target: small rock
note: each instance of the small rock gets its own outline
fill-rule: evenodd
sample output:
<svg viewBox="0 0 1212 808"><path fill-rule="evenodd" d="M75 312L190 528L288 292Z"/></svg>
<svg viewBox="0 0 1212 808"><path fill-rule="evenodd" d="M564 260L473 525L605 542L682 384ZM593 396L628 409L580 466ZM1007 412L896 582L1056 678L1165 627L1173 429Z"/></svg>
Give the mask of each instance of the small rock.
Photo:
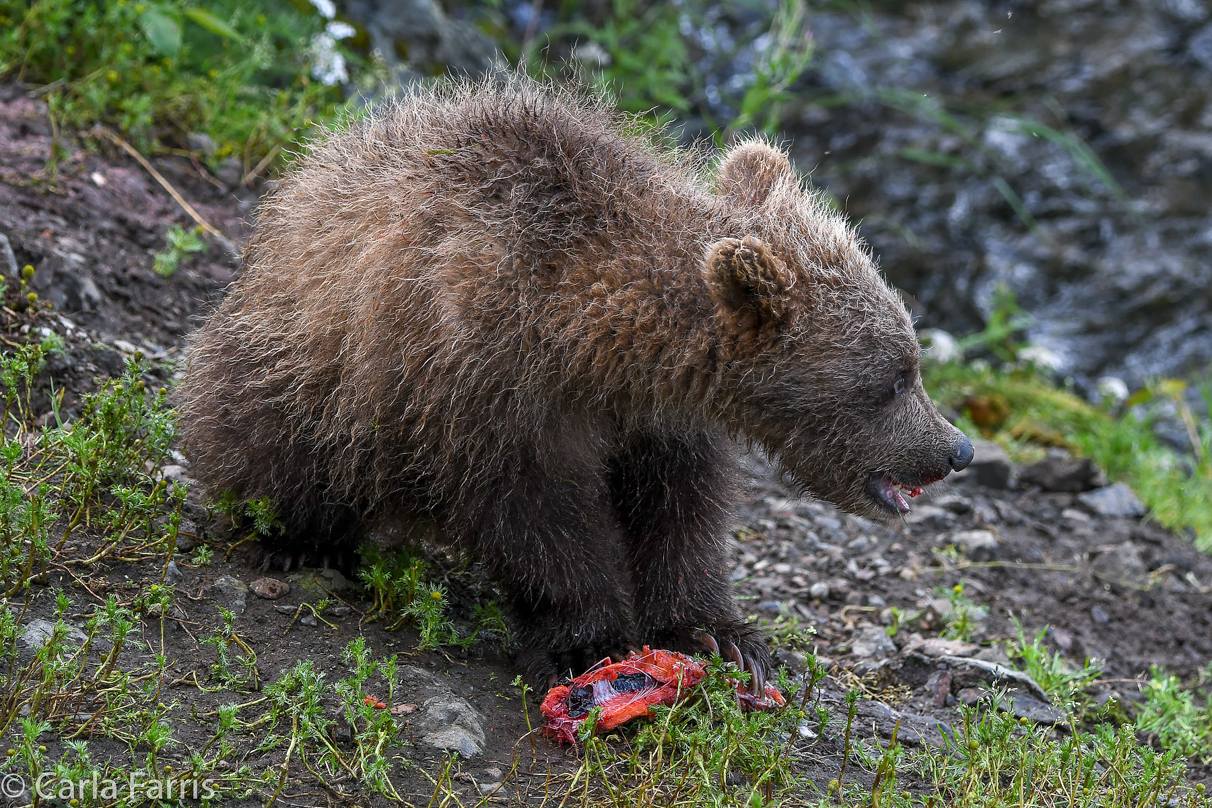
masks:
<svg viewBox="0 0 1212 808"><path fill-rule="evenodd" d="M213 156L217 150L217 146L214 140L208 134L199 132L194 132L186 135L186 144L189 149L200 152L208 158Z"/></svg>
<svg viewBox="0 0 1212 808"><path fill-rule="evenodd" d="M230 576L223 576L215 581L210 587L216 594L216 599L221 605L237 614L242 614L246 608L246 596L249 588L242 581Z"/></svg>
<svg viewBox="0 0 1212 808"><path fill-rule="evenodd" d="M325 568L318 573L317 576L328 591L335 593L340 593L355 588L355 584L348 579L338 570L331 568Z"/></svg>
<svg viewBox="0 0 1212 808"><path fill-rule="evenodd" d="M352 612L351 607L343 604L337 604L339 605L330 606L328 610L329 614L336 617L348 617Z"/></svg>
<svg viewBox="0 0 1212 808"><path fill-rule="evenodd" d="M990 662L974 657L965 657L945 656L940 659L952 670L953 676L963 684L967 684L966 680L976 679L996 686L1003 684L1011 685L1030 692L1044 702L1048 701L1048 696L1041 686L1025 673L994 662Z"/></svg>
<svg viewBox="0 0 1212 808"><path fill-rule="evenodd" d="M489 767L484 770L485 775L489 780L502 781L504 778L504 773L499 767Z"/></svg>
<svg viewBox="0 0 1212 808"><path fill-rule="evenodd" d="M1019 718L1025 718L1035 723L1048 725L1065 724L1065 715L1063 711L1056 707L1024 695L1015 695L1006 698L998 705L999 709L1009 712Z"/></svg>
<svg viewBox="0 0 1212 808"><path fill-rule="evenodd" d="M300 618L298 622L302 625L313 628L318 626L318 622L316 618L313 614L309 613Z"/></svg>
<svg viewBox="0 0 1212 808"><path fill-rule="evenodd" d="M1071 523L1076 526L1082 526L1089 525L1091 518L1086 512L1072 508L1066 508L1062 510L1061 516L1062 520Z"/></svg>
<svg viewBox="0 0 1212 808"><path fill-rule="evenodd" d="M992 441L976 439L972 441L974 448L974 458L964 471L956 473L953 477L957 482L971 481L980 486L995 489L1007 489L1011 487L1013 476L1013 467L1007 455L1000 445Z"/></svg>
<svg viewBox="0 0 1212 808"><path fill-rule="evenodd" d="M952 512L940 507L930 504L922 504L914 507L903 518L906 523L912 525L923 524L938 528L943 528L955 522L955 517Z"/></svg>
<svg viewBox="0 0 1212 808"><path fill-rule="evenodd" d="M1118 483L1081 494L1077 497L1080 504L1099 516L1116 518L1123 517L1139 518L1145 515L1147 510L1130 487L1122 483Z"/></svg>
<svg viewBox="0 0 1212 808"><path fill-rule="evenodd" d="M240 157L233 155L222 161L216 168L214 173L217 178L226 185L232 187L238 186L243 178L244 174L243 163Z"/></svg>
<svg viewBox="0 0 1212 808"><path fill-rule="evenodd" d="M966 497L954 494L947 494L933 499L932 503L936 506L958 515L964 515L970 513L973 509L973 504L972 500Z"/></svg>
<svg viewBox="0 0 1212 808"><path fill-rule="evenodd" d="M851 652L853 656L864 659L885 659L896 654L898 649L883 627L873 626L862 630L853 642Z"/></svg>
<svg viewBox="0 0 1212 808"><path fill-rule="evenodd" d="M941 708L946 707L950 692L952 677L951 673L943 670L932 673L925 686L925 690L935 707Z"/></svg>
<svg viewBox="0 0 1212 808"><path fill-rule="evenodd" d="M0 271L3 275L13 279L20 279L20 269L18 265L8 237L4 234L0 232Z"/></svg>
<svg viewBox="0 0 1212 808"><path fill-rule="evenodd" d="M502 781L496 781L494 782L488 782L480 783L478 786L482 794L486 796L493 793L502 787Z"/></svg>
<svg viewBox="0 0 1212 808"><path fill-rule="evenodd" d="M297 607L283 604L274 605L274 609L278 612L283 614L292 615L297 612Z"/></svg>
<svg viewBox="0 0 1212 808"><path fill-rule="evenodd" d="M1148 570L1136 545L1129 541L1104 549L1094 558L1091 565L1093 571L1098 577L1115 582L1138 584L1145 582L1148 577Z"/></svg>
<svg viewBox="0 0 1212 808"><path fill-rule="evenodd" d="M55 629L55 623L45 619L37 618L29 622L22 631L22 640L26 646L33 650L41 649L50 639ZM79 628L69 627L64 639L71 644L77 646L81 645L87 641L87 637Z"/></svg>
<svg viewBox="0 0 1212 808"><path fill-rule="evenodd" d="M181 465L175 464L169 464L164 466L160 470L161 474L164 479L187 484L193 482L192 478L189 476L187 468Z"/></svg>
<svg viewBox="0 0 1212 808"><path fill-rule="evenodd" d="M1107 624L1109 621L1109 617L1105 610L1100 606L1095 605L1091 610L1091 617L1096 624Z"/></svg>
<svg viewBox="0 0 1212 808"><path fill-rule="evenodd" d="M257 597L270 600L275 600L289 593L291 589L289 583L273 578L267 577L263 577L252 582L248 587Z"/></svg>
<svg viewBox="0 0 1212 808"><path fill-rule="evenodd" d="M974 656L978 659L1000 665L1004 667L1011 667L1012 663L1005 651L1004 646L1000 644L993 645L981 648Z"/></svg>
<svg viewBox="0 0 1212 808"><path fill-rule="evenodd" d="M998 544L997 537L989 530L970 530L956 533L951 535L948 541L961 549L966 556L974 561L991 561L996 555Z"/></svg>
<svg viewBox="0 0 1212 808"><path fill-rule="evenodd" d="M956 694L956 698L965 705L970 707L976 705L984 693L981 689L973 687L960 689Z"/></svg>
<svg viewBox="0 0 1212 808"><path fill-rule="evenodd" d="M1076 642L1072 634L1062 629L1050 625L1047 629L1047 636L1055 643L1057 647L1071 657Z"/></svg>
<svg viewBox="0 0 1212 808"><path fill-rule="evenodd" d="M827 583L818 581L812 584L809 589L809 594L811 598L819 600L824 600L828 598L830 594L830 588Z"/></svg>
<svg viewBox="0 0 1212 808"><path fill-rule="evenodd" d="M452 694L443 694L424 701L422 716L417 721L421 745L439 751L457 751L465 760L481 754L485 744L485 734L482 726L483 718L467 700Z"/></svg>
<svg viewBox="0 0 1212 808"><path fill-rule="evenodd" d="M172 584L180 583L184 579L184 575L180 570L175 561L171 561L166 565L165 578L165 582Z"/></svg>
<svg viewBox="0 0 1212 808"><path fill-rule="evenodd" d="M1055 455L1020 469L1018 477L1020 484L1034 485L1045 491L1067 493L1080 493L1106 484L1105 475L1087 458L1076 458L1066 455Z"/></svg>
<svg viewBox="0 0 1212 808"><path fill-rule="evenodd" d="M905 653L916 653L933 658L938 658L946 656L967 657L975 655L981 648L977 645L959 640L950 640L939 638L918 639L908 644L904 649Z"/></svg>

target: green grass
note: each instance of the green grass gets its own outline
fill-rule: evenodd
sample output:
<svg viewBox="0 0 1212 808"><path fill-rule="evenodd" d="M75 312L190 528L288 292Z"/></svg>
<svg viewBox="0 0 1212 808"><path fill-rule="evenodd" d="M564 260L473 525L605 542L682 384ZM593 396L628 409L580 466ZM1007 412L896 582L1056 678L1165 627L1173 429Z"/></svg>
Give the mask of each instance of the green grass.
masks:
<svg viewBox="0 0 1212 808"><path fill-rule="evenodd" d="M199 156L214 163L232 155L240 159L245 173L300 141L315 122L332 120L345 105L341 90L312 78L317 57L312 44L327 22L307 4L283 0L262 0L252 5L233 0L135 2L121 0L0 0L0 79L14 79L34 85L48 102L55 123L84 131L99 123L125 134L142 150L184 148L187 134L202 133L212 137L216 151Z"/></svg>
<svg viewBox="0 0 1212 808"><path fill-rule="evenodd" d="M1205 417L1201 422L1192 417L1194 432L1193 445L1202 447L1201 454L1184 456L1160 442L1152 427L1163 405L1186 407L1176 395L1181 385L1164 381L1151 385L1122 413L1095 406L1053 383L1031 366L994 368L987 366L952 363L924 365L923 377L932 399L961 413L959 426L970 434L993 438L1022 460L1038 459L1047 446L1059 446L1092 459L1111 479L1129 484L1151 511L1151 517L1168 528L1194 531L1196 547L1212 552L1212 421ZM991 412L997 421L987 421Z"/></svg>

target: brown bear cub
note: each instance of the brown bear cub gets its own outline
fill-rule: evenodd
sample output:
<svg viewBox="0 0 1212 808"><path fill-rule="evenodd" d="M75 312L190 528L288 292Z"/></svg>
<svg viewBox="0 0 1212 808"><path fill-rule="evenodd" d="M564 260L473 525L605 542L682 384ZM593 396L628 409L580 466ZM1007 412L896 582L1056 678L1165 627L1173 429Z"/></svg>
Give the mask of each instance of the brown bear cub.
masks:
<svg viewBox="0 0 1212 808"><path fill-rule="evenodd" d="M414 92L319 142L262 205L241 278L194 342L181 392L184 436L195 474L213 492L275 500L288 529L278 548L320 556L355 547L367 518L424 519L485 563L513 602L528 676L542 683L638 644L684 651L719 650L763 681L770 664L763 635L741 617L731 597L725 546L737 477L734 438L762 448L801 489L857 514L891 517L909 510L901 490L930 484L970 461L972 445L934 409L919 380L919 346L907 311L846 222L803 186L784 152L756 139L735 145L712 170L645 137L601 103L513 78Z"/></svg>

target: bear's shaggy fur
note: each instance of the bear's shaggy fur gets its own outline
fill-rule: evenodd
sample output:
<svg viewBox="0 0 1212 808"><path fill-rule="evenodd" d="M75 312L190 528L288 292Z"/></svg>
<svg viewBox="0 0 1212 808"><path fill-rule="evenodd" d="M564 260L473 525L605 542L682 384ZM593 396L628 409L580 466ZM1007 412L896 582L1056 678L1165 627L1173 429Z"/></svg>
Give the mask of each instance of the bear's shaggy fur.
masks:
<svg viewBox="0 0 1212 808"><path fill-rule="evenodd" d="M272 497L288 525L285 542L319 551L351 545L370 514L426 519L485 562L511 597L522 628L523 663L536 681L638 643L690 651L717 643L760 677L769 665L763 636L741 618L731 598L724 548L736 475L732 437L759 445L805 490L856 513L892 516L905 504L898 487L924 485L967 462L966 441L932 407L918 377L919 349L908 314L846 222L802 186L785 153L757 139L738 144L710 169L637 133L604 104L511 78L415 92L324 138L264 203L239 282L194 342L181 392L183 427L193 472L214 493Z"/></svg>

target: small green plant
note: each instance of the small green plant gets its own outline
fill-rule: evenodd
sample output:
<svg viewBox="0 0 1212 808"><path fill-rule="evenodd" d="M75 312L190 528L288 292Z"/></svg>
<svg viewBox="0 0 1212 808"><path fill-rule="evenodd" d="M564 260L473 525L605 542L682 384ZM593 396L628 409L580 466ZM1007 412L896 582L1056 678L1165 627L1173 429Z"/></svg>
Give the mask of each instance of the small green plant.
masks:
<svg viewBox="0 0 1212 808"><path fill-rule="evenodd" d="M364 545L360 550L363 562L357 573L372 594L373 602L367 618L383 620L388 630L396 630L410 624L419 634L419 649L426 650L445 645L468 645L476 640L476 632L462 638L447 613L448 601L444 586L427 580L429 570L423 560L401 550L387 556L372 545Z"/></svg>
<svg viewBox="0 0 1212 808"><path fill-rule="evenodd" d="M1044 638L1048 635L1046 627L1028 640L1022 624L1017 618L1012 617L1017 637L1006 644L1005 649L1009 657L1020 664L1024 670L1048 695L1055 703L1070 708L1085 707L1089 700L1084 691L1099 678L1104 668L1098 660L1088 660L1080 667L1071 664L1058 653L1051 652L1044 646Z"/></svg>
<svg viewBox="0 0 1212 808"><path fill-rule="evenodd" d="M988 611L970 599L963 596L964 587L961 583L950 588L936 587L935 594L948 600L950 609L941 616L947 624L941 635L945 639L970 641L975 624L984 619Z"/></svg>
<svg viewBox="0 0 1212 808"><path fill-rule="evenodd" d="M395 656L383 661L373 661L367 652L364 638L359 637L348 645L345 651L345 660L353 669L352 675L334 685L341 698L346 721L354 730L353 738L355 750L348 763L363 781L375 791L398 802L402 800L390 781L391 764L385 752L390 748L403 745L406 737L402 726L397 726L391 710L394 700L398 662ZM368 693L367 686L376 677L384 683L380 692Z"/></svg>
<svg viewBox="0 0 1212 808"><path fill-rule="evenodd" d="M217 660L210 667L212 678L225 689L257 689L260 685L260 677L257 665L257 655L251 647L234 629L234 613L228 609L219 607L222 623L212 635L201 640L201 645L214 647Z"/></svg>
<svg viewBox="0 0 1212 808"><path fill-rule="evenodd" d="M783 606L771 622L762 618L761 622L766 628L768 641L772 647L803 651L808 651L816 640L816 629L812 626L803 626L799 616L791 613Z"/></svg>
<svg viewBox="0 0 1212 808"><path fill-rule="evenodd" d="M181 260L188 255L205 251L206 246L201 237L203 230L200 226L188 231L184 230L176 225L169 225L166 236L167 242L167 251L154 254L153 271L162 277L170 277L177 269Z"/></svg>
<svg viewBox="0 0 1212 808"><path fill-rule="evenodd" d="M1139 731L1156 735L1160 747L1205 764L1212 761L1212 701L1208 701L1212 694L1206 691L1198 696L1198 704L1196 688L1184 688L1178 678L1153 665L1150 678L1141 692L1145 699L1134 724ZM1201 678L1205 682L1212 677L1212 664Z"/></svg>
<svg viewBox="0 0 1212 808"><path fill-rule="evenodd" d="M38 86L49 105L52 121L84 131L99 123L120 130L142 148L156 148L167 139L183 145L192 133L210 138L201 156L215 162L234 156L242 163L244 173L306 136L314 120L332 120L345 105L340 89L314 77L322 72L325 55L314 44L325 31L335 40L327 20L310 6L282 0L263 0L252 6L233 0L134 2L127 0L0 0L0 75ZM353 66L360 62L351 51L339 51L342 60ZM354 29L348 26L337 32L344 36Z"/></svg>

